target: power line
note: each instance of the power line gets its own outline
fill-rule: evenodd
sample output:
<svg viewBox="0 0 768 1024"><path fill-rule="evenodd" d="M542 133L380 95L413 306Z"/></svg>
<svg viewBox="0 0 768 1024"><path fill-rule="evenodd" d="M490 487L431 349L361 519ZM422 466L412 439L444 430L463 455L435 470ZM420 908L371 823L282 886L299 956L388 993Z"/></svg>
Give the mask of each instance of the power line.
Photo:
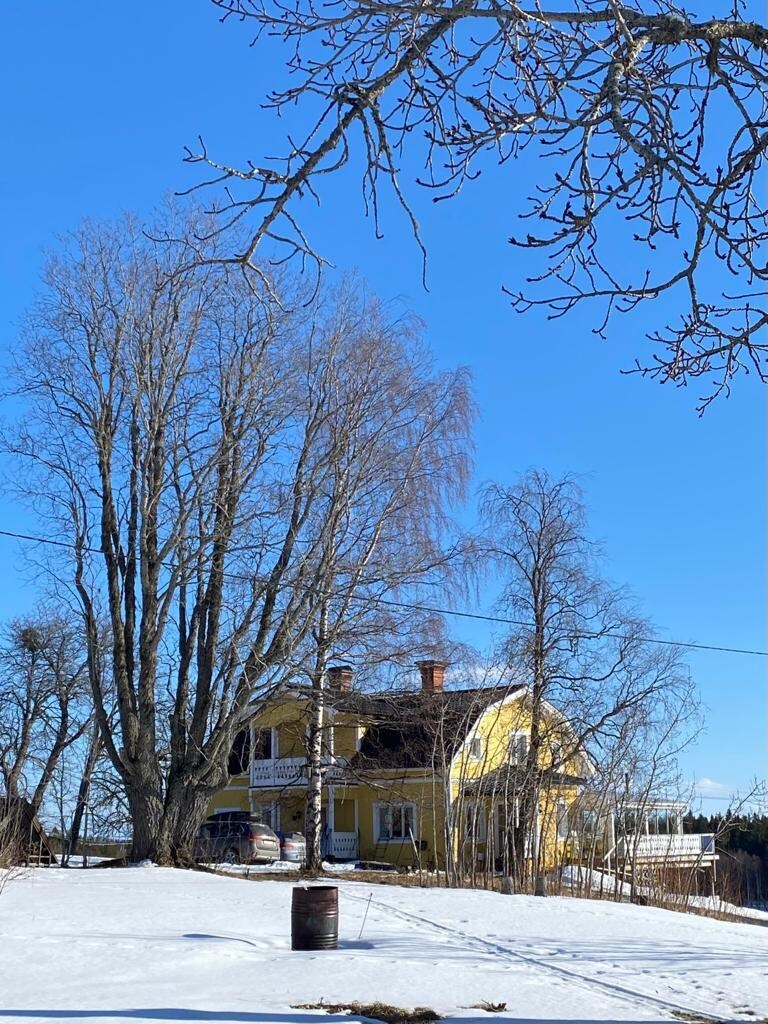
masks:
<svg viewBox="0 0 768 1024"><path fill-rule="evenodd" d="M694 793L690 796L692 800L708 800L727 802L730 804L739 804L741 799L738 795L731 796L713 795L709 795L701 793ZM761 806L765 803L764 798L756 797L754 799L744 798L745 802L747 806Z"/></svg>
<svg viewBox="0 0 768 1024"><path fill-rule="evenodd" d="M741 654L768 657L768 651L755 650L670 640L653 637L631 637L625 634L609 632L594 633L584 632L573 635L577 638L590 638L605 637L614 639L627 640L634 639L656 644L683 648ZM533 623L478 613L458 611L430 606L381 599L381 603L418 610L508 625L531 627Z"/></svg>
<svg viewBox="0 0 768 1024"><path fill-rule="evenodd" d="M654 637L632 637L626 634L607 632L595 633L583 632L573 634L573 639L594 639L600 637L623 640L634 640L666 646L688 649L763 657L768 657L768 651L733 647L720 645L678 641ZM398 601L391 599L379 598L377 603L389 606L503 625L531 627L533 623L477 612L460 611L437 606ZM37 536L4 529L0 529L0 536L73 550L79 547L75 543ZM255 578L225 571L224 575L231 579L250 582ZM104 554L103 549L80 544L81 551L97 554Z"/></svg>

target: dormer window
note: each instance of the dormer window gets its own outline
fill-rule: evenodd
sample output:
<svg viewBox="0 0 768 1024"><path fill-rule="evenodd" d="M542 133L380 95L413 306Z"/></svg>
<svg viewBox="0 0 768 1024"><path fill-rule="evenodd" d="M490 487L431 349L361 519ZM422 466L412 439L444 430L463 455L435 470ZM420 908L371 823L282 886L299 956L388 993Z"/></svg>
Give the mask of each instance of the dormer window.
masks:
<svg viewBox="0 0 768 1024"><path fill-rule="evenodd" d="M472 760L480 760L483 756L483 738L480 736L475 736L469 740L469 755Z"/></svg>
<svg viewBox="0 0 768 1024"><path fill-rule="evenodd" d="M509 759L511 764L520 766L525 764L528 752L528 733L518 731L510 733L509 738Z"/></svg>

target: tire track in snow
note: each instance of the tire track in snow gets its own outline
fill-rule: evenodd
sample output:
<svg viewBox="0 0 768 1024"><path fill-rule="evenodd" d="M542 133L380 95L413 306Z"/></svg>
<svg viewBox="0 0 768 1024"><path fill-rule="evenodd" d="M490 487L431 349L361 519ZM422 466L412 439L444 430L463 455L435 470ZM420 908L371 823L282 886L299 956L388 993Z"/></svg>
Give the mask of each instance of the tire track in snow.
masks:
<svg viewBox="0 0 768 1024"><path fill-rule="evenodd" d="M714 1021L730 1022L736 1019L731 1016L723 1016L716 1013L640 992L620 984L580 974L565 967L551 963L501 944L431 920L414 913L398 909L375 899L370 900L370 905L400 919L411 925L425 925L440 933L459 939L469 944L479 951L519 961L550 973L588 990L599 989L603 992L622 999L626 1002L641 1002L658 1009L669 1011L673 1010L702 1017ZM365 904L369 903L368 898L342 890L343 894L354 901Z"/></svg>

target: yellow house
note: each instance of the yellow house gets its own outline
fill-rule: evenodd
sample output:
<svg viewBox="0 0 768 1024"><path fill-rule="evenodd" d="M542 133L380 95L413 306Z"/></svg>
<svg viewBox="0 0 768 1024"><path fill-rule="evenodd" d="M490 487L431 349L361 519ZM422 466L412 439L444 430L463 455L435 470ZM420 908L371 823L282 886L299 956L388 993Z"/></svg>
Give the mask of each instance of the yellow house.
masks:
<svg viewBox="0 0 768 1024"><path fill-rule="evenodd" d="M330 859L384 862L404 867L477 869L484 866L504 870L511 846L509 838L516 827L531 725L527 686L444 689L444 664L428 661L420 662L420 690L362 694L352 688L352 669L341 665L329 670L324 715L323 854ZM276 829L300 832L304 827L306 784L305 738L309 709L307 688L291 685L256 711L247 729L238 734L233 750L231 783L212 800L211 811L248 810ZM591 770L586 757L567 748L572 736L567 723L548 704L540 752L538 830L526 853L545 867L554 864L568 837L567 822L570 807Z"/></svg>

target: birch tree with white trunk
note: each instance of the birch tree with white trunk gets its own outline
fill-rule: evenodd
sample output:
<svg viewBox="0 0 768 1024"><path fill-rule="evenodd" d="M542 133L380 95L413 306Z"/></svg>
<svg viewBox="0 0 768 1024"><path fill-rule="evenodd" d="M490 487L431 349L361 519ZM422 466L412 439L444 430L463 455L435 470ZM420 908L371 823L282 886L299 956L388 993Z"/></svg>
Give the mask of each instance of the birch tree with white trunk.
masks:
<svg viewBox="0 0 768 1024"><path fill-rule="evenodd" d="M324 736L329 736L327 672L331 658L352 661L370 671L380 664L409 664L435 644L442 624L439 616L412 607L424 593L445 605L452 584L451 513L463 496L470 463L473 406L466 369L436 371L420 336L421 326L413 317L396 315L375 298L361 294L359 283L350 279L316 310L311 369L326 413L322 434L328 471L327 488L312 510L309 530L319 538L309 606L311 629L307 636L304 668L312 691L308 735L308 792L306 820L309 868L320 866Z"/></svg>

